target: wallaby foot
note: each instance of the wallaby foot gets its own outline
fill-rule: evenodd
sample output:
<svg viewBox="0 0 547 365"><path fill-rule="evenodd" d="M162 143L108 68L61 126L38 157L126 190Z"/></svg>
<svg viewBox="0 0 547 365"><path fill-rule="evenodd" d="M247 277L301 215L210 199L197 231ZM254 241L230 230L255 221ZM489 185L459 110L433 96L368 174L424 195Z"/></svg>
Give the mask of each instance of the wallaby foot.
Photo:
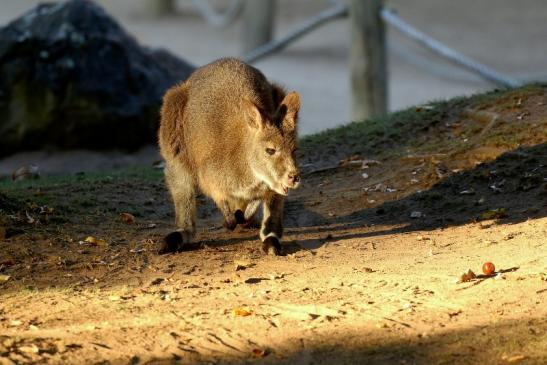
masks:
<svg viewBox="0 0 547 365"><path fill-rule="evenodd" d="M192 235L190 232L180 231L175 231L166 235L163 240L159 243L158 248L158 254L164 254L180 252L184 250L184 245L191 242Z"/></svg>
<svg viewBox="0 0 547 365"><path fill-rule="evenodd" d="M278 256L282 255L282 248L280 243L277 237L273 236L268 236L262 243L262 250L263 250L265 254L269 255Z"/></svg>

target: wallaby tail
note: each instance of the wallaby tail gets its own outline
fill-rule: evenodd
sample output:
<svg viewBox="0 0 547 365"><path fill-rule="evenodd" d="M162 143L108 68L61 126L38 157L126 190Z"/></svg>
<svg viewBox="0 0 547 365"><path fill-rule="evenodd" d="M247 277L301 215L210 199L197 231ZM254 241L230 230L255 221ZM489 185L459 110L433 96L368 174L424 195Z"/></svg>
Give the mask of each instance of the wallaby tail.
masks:
<svg viewBox="0 0 547 365"><path fill-rule="evenodd" d="M175 157L182 152L184 144L184 135L183 120L184 110L188 99L187 92L189 87L186 82L175 86L168 90L164 96L162 105L160 111L160 126L158 135L159 139L159 144L163 154L168 154Z"/></svg>

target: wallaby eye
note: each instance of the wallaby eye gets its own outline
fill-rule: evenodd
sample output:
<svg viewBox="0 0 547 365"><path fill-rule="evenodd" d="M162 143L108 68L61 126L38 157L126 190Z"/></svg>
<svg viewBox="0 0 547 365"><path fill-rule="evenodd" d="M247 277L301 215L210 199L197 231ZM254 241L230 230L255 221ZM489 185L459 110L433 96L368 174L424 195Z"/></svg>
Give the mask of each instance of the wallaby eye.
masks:
<svg viewBox="0 0 547 365"><path fill-rule="evenodd" d="M266 148L266 153L268 153L270 155L274 155L276 151L275 149L271 148Z"/></svg>

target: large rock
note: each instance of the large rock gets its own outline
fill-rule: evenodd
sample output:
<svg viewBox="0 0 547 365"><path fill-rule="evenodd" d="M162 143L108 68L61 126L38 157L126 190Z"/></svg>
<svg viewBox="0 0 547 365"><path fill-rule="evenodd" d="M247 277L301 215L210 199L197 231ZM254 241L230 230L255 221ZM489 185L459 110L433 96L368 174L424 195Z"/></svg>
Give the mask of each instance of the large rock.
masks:
<svg viewBox="0 0 547 365"><path fill-rule="evenodd" d="M134 148L155 140L159 117L158 112L164 91L177 82L186 79L194 67L163 50L154 50L140 46L134 38L129 35L101 8L93 2L84 0L73 0L67 2L39 5L0 30L0 155L6 155L22 149L36 149L51 146L61 148L85 147L90 148Z"/></svg>

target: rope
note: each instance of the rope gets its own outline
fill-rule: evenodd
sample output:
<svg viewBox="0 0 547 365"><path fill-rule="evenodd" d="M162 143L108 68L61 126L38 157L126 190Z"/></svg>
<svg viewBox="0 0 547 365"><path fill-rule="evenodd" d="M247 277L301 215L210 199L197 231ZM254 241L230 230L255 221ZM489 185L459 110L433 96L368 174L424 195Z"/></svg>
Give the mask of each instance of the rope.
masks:
<svg viewBox="0 0 547 365"><path fill-rule="evenodd" d="M225 27L231 24L240 14L243 7L243 0L232 0L229 4L227 8L224 13L219 13L208 1L204 0L193 0L193 4L198 10L203 18L211 25L215 27Z"/></svg>
<svg viewBox="0 0 547 365"><path fill-rule="evenodd" d="M289 44L315 29L331 20L338 18L346 17L348 13L348 8L344 5L336 5L321 12L301 25L279 40L275 40L259 47L251 51L242 57L245 62L250 63L254 62L268 55L284 48Z"/></svg>
<svg viewBox="0 0 547 365"><path fill-rule="evenodd" d="M400 18L393 9L387 8L381 9L381 16L384 21L406 35L425 47L455 63L476 73L483 78L495 84L507 87L518 87L521 83L514 79L506 77L485 65L471 59L467 57L411 26Z"/></svg>
<svg viewBox="0 0 547 365"><path fill-rule="evenodd" d="M516 87L522 84L518 80L501 75L500 73L485 65L471 59L433 38L418 30L400 18L393 9L385 7L381 11L380 15L385 22L409 37L431 51L468 70L473 72L482 78L497 85L505 87ZM341 2L334 0L330 0L334 5L318 14L301 25L279 40L275 40L259 47L246 54L241 58L246 62L251 63L269 55L286 47L291 43L308 33L331 20L348 16L348 6ZM199 2L199 0L193 0Z"/></svg>

